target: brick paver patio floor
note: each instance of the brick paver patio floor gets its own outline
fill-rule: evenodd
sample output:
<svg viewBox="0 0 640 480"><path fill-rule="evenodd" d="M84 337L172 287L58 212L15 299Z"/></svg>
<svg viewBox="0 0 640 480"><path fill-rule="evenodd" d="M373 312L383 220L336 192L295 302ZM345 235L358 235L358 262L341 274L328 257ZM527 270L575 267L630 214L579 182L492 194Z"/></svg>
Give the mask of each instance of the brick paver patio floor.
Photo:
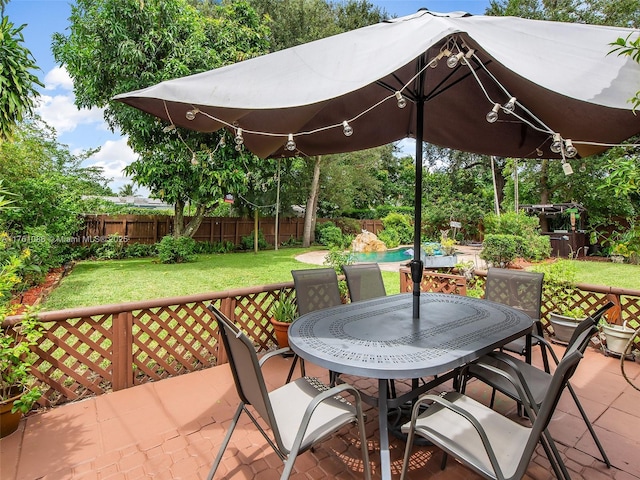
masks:
<svg viewBox="0 0 640 480"><path fill-rule="evenodd" d="M2 480L67 479L204 479L237 405L238 399L228 365L217 367L84 400L30 415L22 421L18 431L0 441L0 476ZM573 478L629 480L640 479L640 393L627 383L621 375L618 358L604 356L597 350L589 349L572 382L613 464L609 470L599 459L597 450L569 395L563 396L550 427ZM356 428L344 428L339 434L298 458L291 479L308 480L325 478L348 479L364 478ZM282 463L244 415L242 422L236 430L216 477L220 479L278 479L282 470ZM414 447L409 479L473 479L479 477L451 458L444 472L440 470L441 453L436 447ZM367 433L374 478L380 478L377 436L377 410L367 406ZM265 371L270 388L280 385L286 377L291 359L278 357L268 362ZM537 479L554 478L544 452L539 448L530 464L526 478ZM393 478L399 477L404 447L402 440L391 437ZM471 396L487 402L490 390L478 382L472 382L467 390ZM625 367L628 377L640 386L640 364L627 361ZM515 403L499 395L497 406L502 412L515 417ZM365 390L374 389L375 381L346 376L348 381ZM307 373L327 379L326 371L307 364Z"/></svg>

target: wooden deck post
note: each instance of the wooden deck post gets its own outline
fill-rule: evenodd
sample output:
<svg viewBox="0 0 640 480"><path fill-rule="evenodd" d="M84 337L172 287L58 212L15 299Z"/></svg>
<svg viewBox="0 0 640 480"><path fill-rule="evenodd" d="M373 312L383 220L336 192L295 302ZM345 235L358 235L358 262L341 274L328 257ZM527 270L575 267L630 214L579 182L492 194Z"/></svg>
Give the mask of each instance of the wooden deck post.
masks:
<svg viewBox="0 0 640 480"><path fill-rule="evenodd" d="M132 335L133 317L131 312L122 312L113 317L113 334L112 357L112 387L114 391L125 389L133 386L133 354L132 349L133 339Z"/></svg>

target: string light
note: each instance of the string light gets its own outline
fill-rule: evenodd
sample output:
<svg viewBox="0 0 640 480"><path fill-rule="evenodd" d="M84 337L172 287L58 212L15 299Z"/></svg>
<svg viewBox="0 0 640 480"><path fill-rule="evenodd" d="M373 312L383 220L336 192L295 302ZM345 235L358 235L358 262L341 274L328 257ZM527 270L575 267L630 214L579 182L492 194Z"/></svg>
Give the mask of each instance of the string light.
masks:
<svg viewBox="0 0 640 480"><path fill-rule="evenodd" d="M296 149L296 145L294 140L293 138L293 134L289 133L291 134L288 134L288 140L285 147L286 147L286 149L290 151L294 151Z"/></svg>
<svg viewBox="0 0 640 480"><path fill-rule="evenodd" d="M505 112L510 114L514 112L515 109L516 99L515 97L511 97L507 103L502 107Z"/></svg>
<svg viewBox="0 0 640 480"><path fill-rule="evenodd" d="M237 151L241 151L243 147L244 142L243 133L243 129L238 127L236 130L236 134L234 139L235 145L235 150Z"/></svg>
<svg viewBox="0 0 640 480"><path fill-rule="evenodd" d="M186 119L192 121L196 118L196 114L199 113L199 109L197 108L193 108L192 110L188 110L185 115Z"/></svg>
<svg viewBox="0 0 640 480"><path fill-rule="evenodd" d="M447 66L452 69L456 67L464 55L464 52L460 52L455 55L450 56L447 60Z"/></svg>
<svg viewBox="0 0 640 480"><path fill-rule="evenodd" d="M192 153L191 163L194 167L195 166L199 165L199 162L196 156L195 152Z"/></svg>
<svg viewBox="0 0 640 480"><path fill-rule="evenodd" d="M553 136L553 140L550 149L553 153L560 153L562 150L562 141L561 137L559 133L554 133Z"/></svg>
<svg viewBox="0 0 640 480"><path fill-rule="evenodd" d="M580 166L579 171L584 173L586 170L586 165L584 161Z"/></svg>
<svg viewBox="0 0 640 480"><path fill-rule="evenodd" d="M568 140L565 140L565 152L567 156L567 157L572 158L576 156L578 152L576 148L570 139L566 139Z"/></svg>
<svg viewBox="0 0 640 480"><path fill-rule="evenodd" d="M480 59L475 54L475 50L469 48L458 38L452 36L438 54L433 58L398 90L367 108L353 117L340 123L324 126L308 131L296 132L296 136L305 135L310 135L335 128L341 127L345 136L353 135L353 128L348 124L375 109L395 96L398 108L405 108L408 102L401 92L414 82L427 68L437 68L439 60L447 57L447 64L449 68L455 68L460 63L469 67L470 72L486 96L493 106L486 116L486 120L490 123L496 122L499 118L498 114L501 109L512 114L519 120L535 130L552 135L551 151L556 154L562 153L563 157L573 158L579 153L573 143L605 147L622 146L640 146L636 144L608 144L595 142L563 140L560 134L552 131L546 124L521 104L517 105L529 118L525 118L515 112L516 97L510 95L507 90ZM235 131L235 150L240 151L244 148L243 128L202 111L195 107L184 114L188 120L194 120L199 113ZM484 70L492 81L506 93L509 99L503 106L491 99L488 92L476 72L476 68ZM297 148L292 134L274 133L260 131L244 130L251 134L275 137L287 137L285 148L291 152ZM168 120L172 123L163 129L164 134L177 130L169 114L166 102L163 101ZM563 160L563 170L573 172L570 164ZM539 147L534 150L539 158L544 155ZM473 67L470 61L473 57L478 63L477 67ZM222 137L218 146L224 146L224 137ZM454 55L451 53L454 48L459 52Z"/></svg>
<svg viewBox="0 0 640 480"><path fill-rule="evenodd" d="M487 122L491 123L495 123L498 119L498 112L501 107L500 103L495 103L492 109L492 110L487 113L486 118Z"/></svg>

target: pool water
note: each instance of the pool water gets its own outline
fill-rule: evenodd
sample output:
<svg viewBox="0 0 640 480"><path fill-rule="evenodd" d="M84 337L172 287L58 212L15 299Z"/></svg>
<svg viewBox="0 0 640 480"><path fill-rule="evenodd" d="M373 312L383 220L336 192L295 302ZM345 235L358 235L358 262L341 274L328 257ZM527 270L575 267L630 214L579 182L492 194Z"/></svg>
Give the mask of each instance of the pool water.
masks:
<svg viewBox="0 0 640 480"><path fill-rule="evenodd" d="M410 261L413 257L413 247L401 247L403 248L394 249L381 252L362 253L362 252L353 253L356 262L373 262L377 263ZM437 250L436 251L436 255L441 253ZM437 243L432 245L438 245Z"/></svg>

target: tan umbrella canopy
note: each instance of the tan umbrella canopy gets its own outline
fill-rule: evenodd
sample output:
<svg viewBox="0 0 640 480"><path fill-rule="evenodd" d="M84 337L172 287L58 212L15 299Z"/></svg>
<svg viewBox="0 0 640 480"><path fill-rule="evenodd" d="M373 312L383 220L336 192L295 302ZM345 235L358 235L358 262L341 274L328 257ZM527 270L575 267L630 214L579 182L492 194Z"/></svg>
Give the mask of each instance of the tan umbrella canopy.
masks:
<svg viewBox="0 0 640 480"><path fill-rule="evenodd" d="M232 131L237 142L261 157L326 154L361 150L409 137L416 138L416 159L422 159L422 142L474 153L523 158L573 158L595 154L640 132L640 116L634 116L629 100L640 86L640 65L629 58L610 54L610 44L620 37L638 38L638 31L621 28L529 20L512 17L473 16L460 12L442 14L422 10L413 15L395 19L195 75L171 80L137 91L121 94L114 98L181 127L206 132L226 128ZM419 281L421 162L416 162L416 228L414 270Z"/></svg>

